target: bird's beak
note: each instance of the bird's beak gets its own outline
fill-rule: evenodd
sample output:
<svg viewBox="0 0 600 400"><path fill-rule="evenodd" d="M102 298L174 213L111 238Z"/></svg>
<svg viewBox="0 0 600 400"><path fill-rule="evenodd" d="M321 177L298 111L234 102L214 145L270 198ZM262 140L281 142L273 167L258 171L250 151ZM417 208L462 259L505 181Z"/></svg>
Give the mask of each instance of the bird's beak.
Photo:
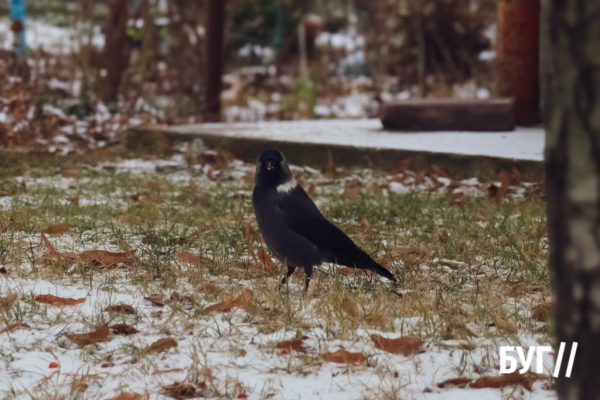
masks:
<svg viewBox="0 0 600 400"><path fill-rule="evenodd" d="M267 171L270 171L274 169L275 167L274 161L268 160L266 161L265 162L265 167Z"/></svg>

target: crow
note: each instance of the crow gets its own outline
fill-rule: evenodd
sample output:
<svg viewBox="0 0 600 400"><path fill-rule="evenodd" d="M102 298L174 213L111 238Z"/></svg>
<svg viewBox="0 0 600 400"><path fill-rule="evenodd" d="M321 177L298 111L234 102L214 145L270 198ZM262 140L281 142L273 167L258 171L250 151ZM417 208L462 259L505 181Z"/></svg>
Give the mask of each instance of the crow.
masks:
<svg viewBox="0 0 600 400"><path fill-rule="evenodd" d="M288 271L281 284L285 283L297 268L303 268L306 275L304 291L308 289L314 266L324 263L332 263L352 268L358 268L372 271L390 280L397 282L393 274L377 263L354 243L348 236L324 217L305 191L294 179L284 156L280 151L273 149L261 151L256 169L253 197L253 204L259 229L269 249L281 262L287 265Z"/></svg>

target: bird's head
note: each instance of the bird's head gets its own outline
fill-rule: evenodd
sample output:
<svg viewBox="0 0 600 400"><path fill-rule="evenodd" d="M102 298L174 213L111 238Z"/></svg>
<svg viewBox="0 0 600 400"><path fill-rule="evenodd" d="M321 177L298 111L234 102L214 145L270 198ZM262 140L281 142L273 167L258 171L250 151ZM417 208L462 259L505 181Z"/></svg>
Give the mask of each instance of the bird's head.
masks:
<svg viewBox="0 0 600 400"><path fill-rule="evenodd" d="M273 149L269 149L261 152L258 161L256 172L255 181L257 185L260 184L270 186L278 186L285 183L290 182L293 178L285 157L280 151Z"/></svg>

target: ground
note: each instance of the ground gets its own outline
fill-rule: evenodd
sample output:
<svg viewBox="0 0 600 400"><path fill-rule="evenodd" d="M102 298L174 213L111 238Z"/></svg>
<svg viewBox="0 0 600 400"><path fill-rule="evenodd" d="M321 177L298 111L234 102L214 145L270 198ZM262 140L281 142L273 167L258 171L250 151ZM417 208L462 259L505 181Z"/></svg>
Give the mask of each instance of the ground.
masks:
<svg viewBox="0 0 600 400"><path fill-rule="evenodd" d="M495 377L488 384L478 378L498 376L499 345L550 345L548 311L550 296L543 186L520 181L517 171L501 173L498 182L455 181L434 165L430 171L411 172L408 159L392 172L338 169L332 163L323 171L294 166L293 172L326 215L400 279L398 285L355 270L326 265L318 270L306 295L302 292L304 276L298 271L287 287L277 285L285 269L269 256L256 227L251 202L254 168L223 154L192 145L167 160L105 158L109 161L2 153L0 160L0 307L0 394L7 399L41 398L46 399L228 398L277 399L539 399L556 397L550 374L520 376L502 384ZM72 305L47 303L46 294L79 300ZM465 378L461 386L439 384L451 378ZM341 348L353 354L330 355ZM378 338L403 338L395 343ZM543 360L551 369L552 357Z"/></svg>

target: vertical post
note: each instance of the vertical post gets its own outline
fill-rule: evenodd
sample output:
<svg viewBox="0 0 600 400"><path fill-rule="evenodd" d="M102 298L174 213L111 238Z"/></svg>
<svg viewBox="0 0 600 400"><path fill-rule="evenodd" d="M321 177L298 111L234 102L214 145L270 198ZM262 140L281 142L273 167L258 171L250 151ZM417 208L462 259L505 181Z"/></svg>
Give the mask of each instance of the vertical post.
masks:
<svg viewBox="0 0 600 400"><path fill-rule="evenodd" d="M415 21L417 32L418 53L417 66L417 74L419 89L419 97L426 97L427 93L426 84L426 51L425 34L422 9L421 0L413 0L413 10L415 14Z"/></svg>
<svg viewBox="0 0 600 400"><path fill-rule="evenodd" d="M301 78L305 81L309 79L308 72L307 52L306 35L306 31L304 23L304 19L302 19L299 24L297 28L298 43L299 49L299 64L300 74Z"/></svg>
<svg viewBox="0 0 600 400"><path fill-rule="evenodd" d="M207 58L206 81L206 118L210 121L216 121L220 120L221 106L220 96L222 88L222 80L224 61L223 46L224 40L225 18L225 12L226 0L210 0L209 4L207 26Z"/></svg>
<svg viewBox="0 0 600 400"><path fill-rule="evenodd" d="M520 125L530 125L539 122L539 40L540 0L500 0L498 4L498 19L497 52L498 57L497 82L499 96L513 97L515 99L516 123Z"/></svg>
<svg viewBox="0 0 600 400"><path fill-rule="evenodd" d="M27 50L25 30L25 25L26 11L25 0L11 0L11 13L12 25L11 29L14 34L14 49L18 60L23 61L27 55Z"/></svg>
<svg viewBox="0 0 600 400"><path fill-rule="evenodd" d="M129 0L108 0L107 3L110 13L105 40L105 46L103 51L104 61L107 73L105 83L103 98L105 102L117 102L122 77L129 64L129 52L126 38L127 34L127 25L129 17Z"/></svg>

